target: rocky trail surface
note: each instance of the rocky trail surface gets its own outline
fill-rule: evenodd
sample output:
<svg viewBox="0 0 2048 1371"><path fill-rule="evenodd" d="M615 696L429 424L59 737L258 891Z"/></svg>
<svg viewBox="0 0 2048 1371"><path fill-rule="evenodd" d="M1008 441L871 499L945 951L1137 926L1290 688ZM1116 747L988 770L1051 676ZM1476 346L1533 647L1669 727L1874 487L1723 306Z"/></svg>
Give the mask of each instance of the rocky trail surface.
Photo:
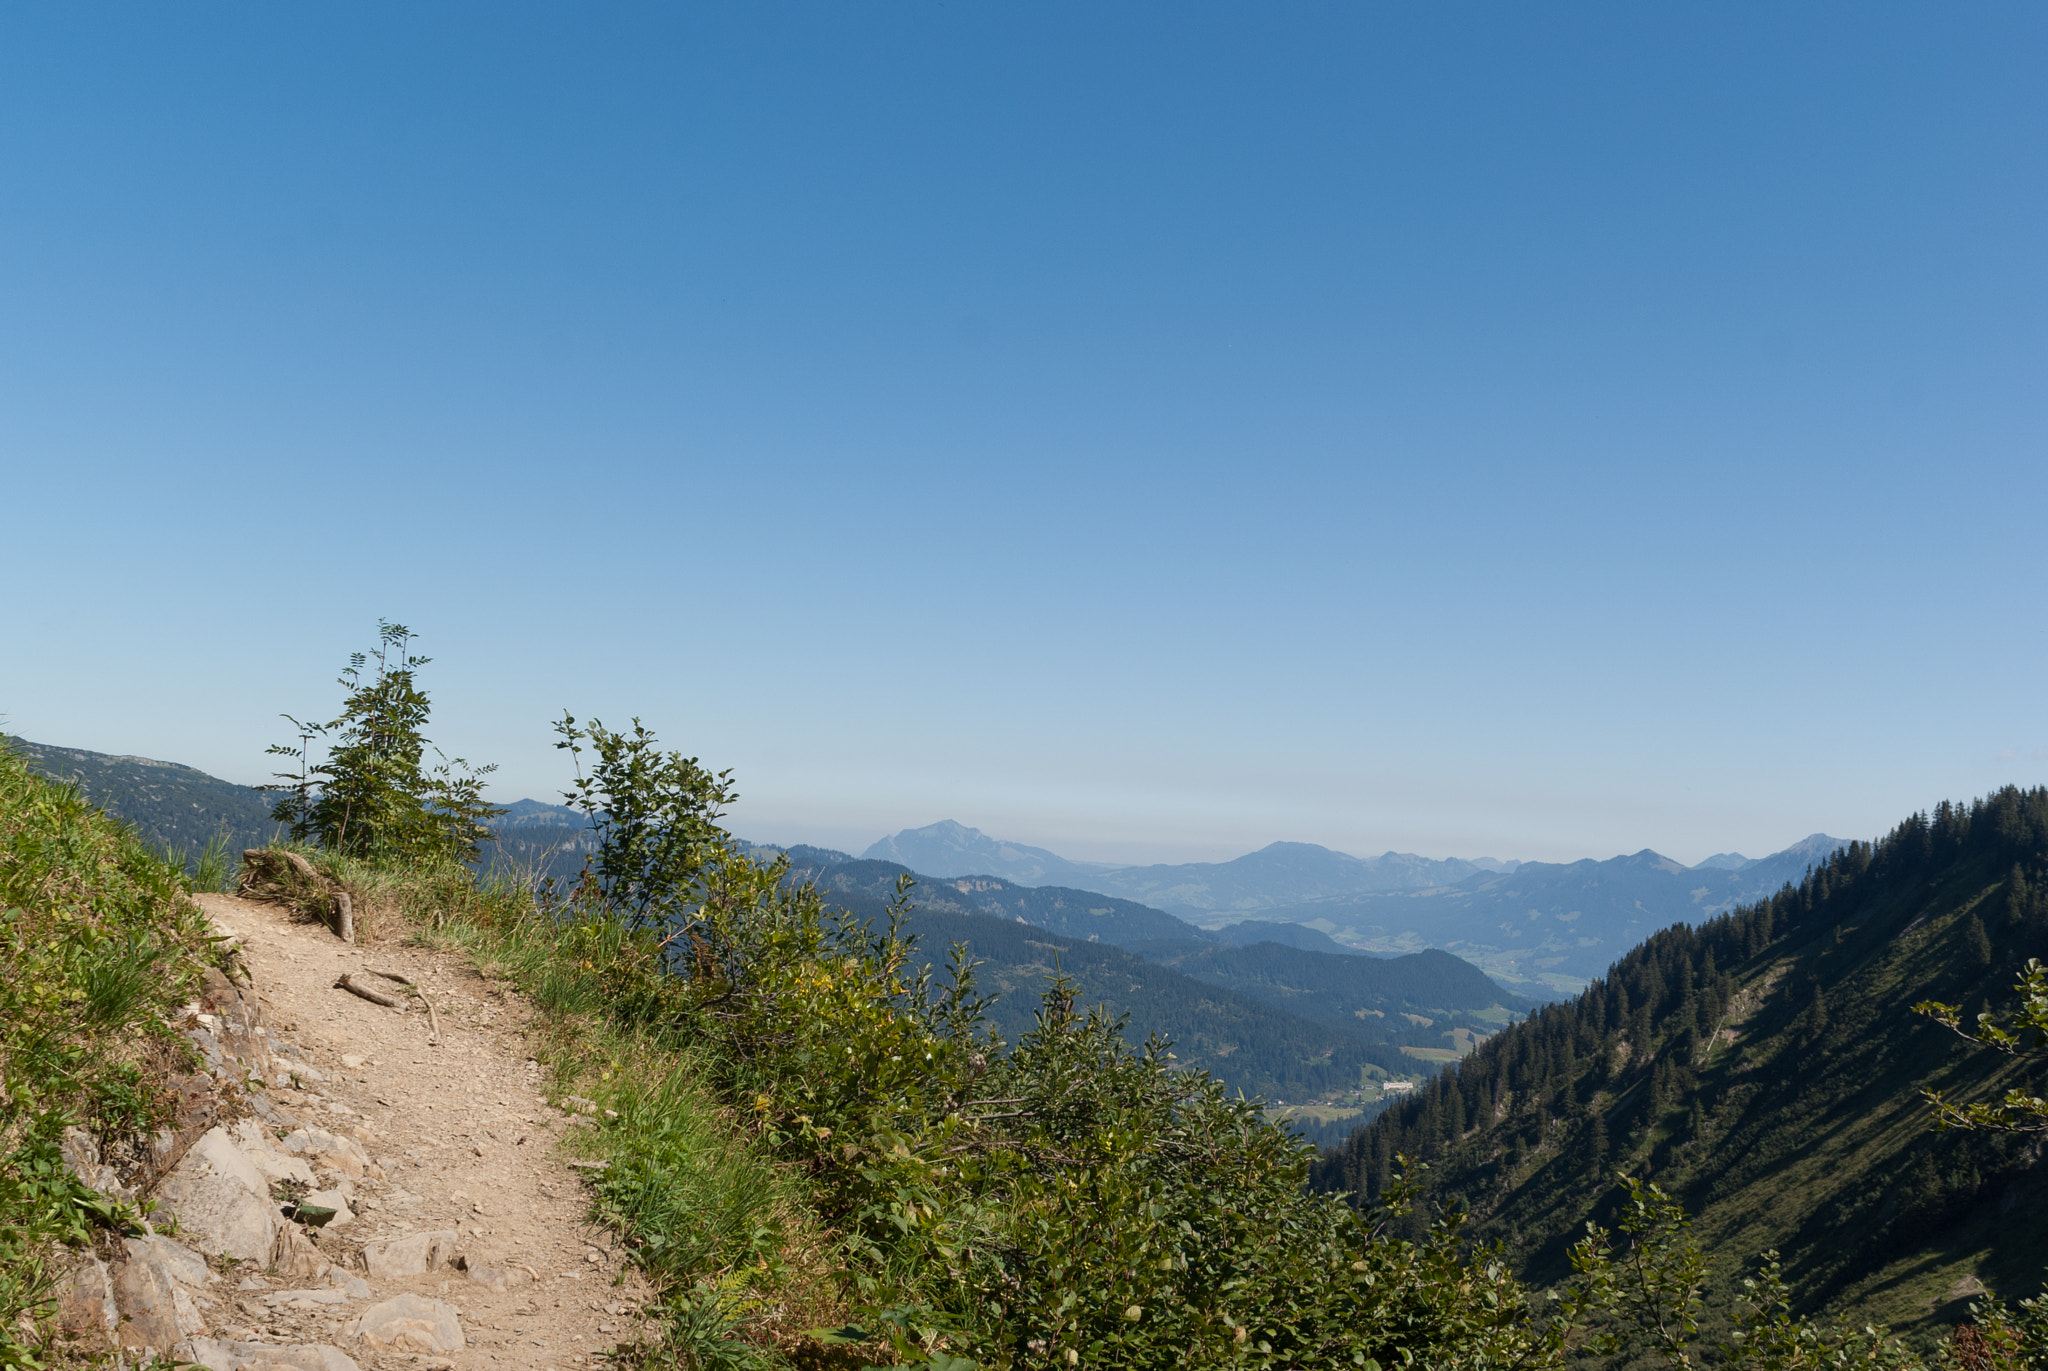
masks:
<svg viewBox="0 0 2048 1371"><path fill-rule="evenodd" d="M589 1120L549 1105L523 1037L525 1006L456 955L396 944L355 947L281 907L219 894L197 897L219 931L240 942L248 983L214 973L177 1025L205 1058L206 1074L181 1081L190 1107L138 1165L102 1160L86 1134L66 1137L72 1168L99 1188L127 1199L142 1190L158 1200L156 1234L130 1239L71 1273L61 1291L63 1321L77 1335L108 1336L139 1360L153 1354L227 1371L588 1366L650 1334L637 1315L649 1292L602 1231L587 1221L587 1193L563 1138ZM336 986L343 975L391 993L403 1008L386 1007ZM336 1211L321 1229L287 1218L293 1203ZM409 979L435 1008L431 1017L403 985L381 972Z"/></svg>

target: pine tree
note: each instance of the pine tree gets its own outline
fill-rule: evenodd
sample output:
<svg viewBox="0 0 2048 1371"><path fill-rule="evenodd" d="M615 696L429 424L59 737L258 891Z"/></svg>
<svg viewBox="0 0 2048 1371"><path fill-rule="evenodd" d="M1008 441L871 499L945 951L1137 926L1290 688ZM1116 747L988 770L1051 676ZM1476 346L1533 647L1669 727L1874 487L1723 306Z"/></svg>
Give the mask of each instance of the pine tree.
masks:
<svg viewBox="0 0 2048 1371"><path fill-rule="evenodd" d="M1971 967L1978 973L1988 971L1993 961L1993 947L1982 919L1974 910L1965 925L1964 944Z"/></svg>
<svg viewBox="0 0 2048 1371"><path fill-rule="evenodd" d="M1812 988L1812 996L1805 1014L1802 1036L1809 1043L1818 1042L1825 1034L1828 1027L1828 1018L1824 994L1819 984L1815 982Z"/></svg>
<svg viewBox="0 0 2048 1371"><path fill-rule="evenodd" d="M2015 863L2007 880L2003 910L2003 926L2005 931L2015 935L2023 935L2029 932L2033 914L2034 893L2021 866Z"/></svg>
<svg viewBox="0 0 2048 1371"><path fill-rule="evenodd" d="M1604 1168L1609 1154L1609 1142L1605 1116L1596 1101L1586 1128L1583 1161L1586 1174L1599 1175Z"/></svg>

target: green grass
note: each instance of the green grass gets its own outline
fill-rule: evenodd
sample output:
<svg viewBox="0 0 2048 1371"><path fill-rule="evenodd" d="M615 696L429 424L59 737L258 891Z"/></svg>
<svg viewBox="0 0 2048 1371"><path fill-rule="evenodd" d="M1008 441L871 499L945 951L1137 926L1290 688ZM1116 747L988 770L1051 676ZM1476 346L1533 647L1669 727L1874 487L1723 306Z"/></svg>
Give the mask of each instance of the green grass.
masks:
<svg viewBox="0 0 2048 1371"><path fill-rule="evenodd" d="M537 1050L554 1104L573 1096L595 1102L597 1127L571 1129L568 1146L609 1166L590 1180L591 1217L618 1230L668 1307L670 1348L693 1347L702 1365L751 1365L760 1345L794 1344L805 1330L846 1320L832 1271L841 1261L833 1241L808 1207L809 1187L770 1160L755 1128L715 1097L698 1051L666 1032L622 1015L617 985L608 972L626 936L616 926L572 925L540 911L529 888L509 877L475 880L462 868L405 869L319 854L321 868L344 882L390 935L465 954L482 974L514 985L539 1013Z"/></svg>
<svg viewBox="0 0 2048 1371"><path fill-rule="evenodd" d="M66 1126L81 1125L96 1136L105 1155L126 1155L171 1112L167 1074L189 1067L189 1053L165 1021L191 993L203 962L217 958L180 866L153 852L128 826L108 817L74 788L36 776L19 754L0 747L0 1079L0 1365L33 1367L70 1354L50 1346L48 1284L65 1248L86 1245L98 1230L122 1228L134 1215L86 1191L63 1169L57 1144Z"/></svg>

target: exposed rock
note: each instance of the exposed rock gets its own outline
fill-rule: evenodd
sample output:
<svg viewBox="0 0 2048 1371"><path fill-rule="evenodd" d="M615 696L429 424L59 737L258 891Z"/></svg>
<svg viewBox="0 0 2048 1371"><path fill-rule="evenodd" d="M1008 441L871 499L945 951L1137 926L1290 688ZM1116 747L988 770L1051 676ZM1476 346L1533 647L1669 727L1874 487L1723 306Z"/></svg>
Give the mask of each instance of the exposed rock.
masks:
<svg viewBox="0 0 2048 1371"><path fill-rule="evenodd" d="M200 1027L193 1037L210 1039L212 1046L199 1042L216 1073L243 1080L253 1077L268 1081L278 1068L269 1046L267 1031L262 1025L262 1011L253 991L245 992L215 967L202 968L203 985L197 1017ZM232 1063L233 1070L223 1070L224 1063Z"/></svg>
<svg viewBox="0 0 2048 1371"><path fill-rule="evenodd" d="M270 1261L283 1222L270 1198L267 1179L223 1128L213 1127L199 1138L161 1185L158 1195L164 1207L176 1217L181 1235L190 1237L200 1251L260 1263Z"/></svg>
<svg viewBox="0 0 2048 1371"><path fill-rule="evenodd" d="M355 1361L335 1347L325 1344L283 1346L265 1343L220 1341L204 1338L194 1338L177 1348L175 1355L213 1371L361 1371Z"/></svg>
<svg viewBox="0 0 2048 1371"><path fill-rule="evenodd" d="M275 1291L262 1297L265 1303L273 1305L292 1304L310 1308L321 1305L338 1305L346 1302L348 1297L346 1291L340 1288L329 1287L317 1289L299 1289Z"/></svg>
<svg viewBox="0 0 2048 1371"><path fill-rule="evenodd" d="M168 1352L188 1336L204 1332L207 1326L187 1290L174 1279L165 1265L152 1259L131 1257L112 1274L121 1319L115 1332L118 1345L134 1351Z"/></svg>
<svg viewBox="0 0 2048 1371"><path fill-rule="evenodd" d="M112 1334L118 1325L119 1313L112 1273L106 1263L89 1255L59 1278L52 1292L57 1305L56 1314L58 1325L66 1333L76 1337L101 1337Z"/></svg>
<svg viewBox="0 0 2048 1371"><path fill-rule="evenodd" d="M341 1190L337 1188L308 1193L301 1202L307 1205L335 1209L335 1214L323 1227L328 1230L339 1229L353 1220L354 1215L348 1204L348 1196Z"/></svg>
<svg viewBox="0 0 2048 1371"><path fill-rule="evenodd" d="M302 1183L310 1188L318 1183L311 1165L304 1159L278 1149L273 1138L254 1120L242 1120L229 1130L244 1154L269 1183L288 1180Z"/></svg>
<svg viewBox="0 0 2048 1371"><path fill-rule="evenodd" d="M365 1151L354 1139L314 1127L302 1127L289 1134L277 1144L284 1151L305 1158L315 1166L322 1169L354 1177L381 1175L381 1168L374 1167Z"/></svg>
<svg viewBox="0 0 2048 1371"><path fill-rule="evenodd" d="M316 1280L330 1278L334 1266L320 1251L303 1229L294 1224L280 1224L277 1244L269 1261L279 1275L288 1278L302 1280Z"/></svg>
<svg viewBox="0 0 2048 1371"><path fill-rule="evenodd" d="M459 1236L454 1230L439 1230L412 1234L368 1244L363 1247L363 1257L371 1278L377 1280L408 1277L439 1269L454 1259Z"/></svg>
<svg viewBox="0 0 2048 1371"><path fill-rule="evenodd" d="M457 1265L463 1268L471 1281L482 1285L496 1293L503 1293L513 1287L525 1284L536 1278L529 1269L514 1265L499 1267L472 1264L458 1259Z"/></svg>
<svg viewBox="0 0 2048 1371"><path fill-rule="evenodd" d="M343 1291L348 1299L358 1300L369 1299L372 1294L371 1287L361 1278L349 1275L343 1270L337 1268L329 1273L328 1278L330 1285Z"/></svg>
<svg viewBox="0 0 2048 1371"><path fill-rule="evenodd" d="M124 1244L131 1261L153 1262L175 1281L188 1287L198 1289L219 1281L220 1277L211 1271L200 1254L166 1237L152 1234L141 1237L125 1239Z"/></svg>
<svg viewBox="0 0 2048 1371"><path fill-rule="evenodd" d="M347 1328L374 1349L432 1353L462 1351L465 1344L456 1309L447 1303L411 1294L403 1294L370 1307Z"/></svg>
<svg viewBox="0 0 2048 1371"><path fill-rule="evenodd" d="M113 1167L103 1164L97 1141L84 1129L74 1126L64 1129L60 1143L61 1155L67 1168L82 1184L104 1196L123 1201L132 1201L137 1193L135 1188L122 1185Z"/></svg>

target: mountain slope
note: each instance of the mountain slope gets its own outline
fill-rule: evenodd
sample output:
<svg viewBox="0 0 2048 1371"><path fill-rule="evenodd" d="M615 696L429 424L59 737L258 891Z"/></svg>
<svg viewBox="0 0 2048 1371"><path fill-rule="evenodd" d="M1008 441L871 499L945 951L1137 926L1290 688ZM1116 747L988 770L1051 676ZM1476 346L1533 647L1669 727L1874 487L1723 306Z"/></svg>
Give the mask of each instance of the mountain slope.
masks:
<svg viewBox="0 0 2048 1371"><path fill-rule="evenodd" d="M1053 886L1031 887L988 876L934 879L921 872L916 902L923 908L986 914L1023 922L1082 941L1099 941L1116 945L1149 940L1207 939L1200 930L1162 911L1132 902L1081 890ZM837 897L857 894L885 900L900 876L914 874L901 864L876 860L823 863L804 862L803 849L792 849L792 878L812 881Z"/></svg>
<svg viewBox="0 0 2048 1371"><path fill-rule="evenodd" d="M1436 1040L1416 1045L1446 1050L1444 1035L1458 1028L1489 1034L1532 1006L1528 1002L1508 993L1467 962L1435 949L1390 959L1336 955L1269 942L1244 946L1186 945L1153 953L1158 961L1190 977L1242 993L1310 1020L1349 1025L1365 1020L1425 1020L1418 1026L1437 1030Z"/></svg>
<svg viewBox="0 0 2048 1371"><path fill-rule="evenodd" d="M2048 1192L2033 1175L2038 1145L2006 1137L1930 1133L1919 1091L1930 1086L1973 1099L2041 1075L1965 1045L1907 1010L1927 996L1978 1006L2008 985L2023 956L2048 954L2048 909L2034 877L2048 861L2048 790L2006 790L1970 806L1946 805L1908 820L1876 846L1857 843L1834 854L1797 887L1699 926L1665 929L1635 949L1571 1003L1552 1005L1504 1033L1323 1159L1319 1184L1377 1193L1397 1152L1430 1160L1436 1195L1470 1205L1475 1238L1503 1240L1534 1279L1555 1279L1586 1219L1610 1216L1616 1171L1659 1180L1698 1214L1696 1228L1723 1274L1769 1247L1783 1251L1786 1274L1809 1307L1830 1303L1905 1327L1956 1318L1969 1275L2012 1297L2035 1292L2048 1251Z"/></svg>
<svg viewBox="0 0 2048 1371"><path fill-rule="evenodd" d="M1275 942L1286 946L1341 955L1358 956L1374 955L1363 950L1338 943L1322 931L1299 924L1258 920L1247 920L1207 930L1215 940L1230 946L1247 946L1260 942Z"/></svg>
<svg viewBox="0 0 2048 1371"><path fill-rule="evenodd" d="M1102 865L1071 862L1047 850L990 837L949 819L920 829L907 829L875 842L862 855L864 859L893 862L935 877L994 876L1025 885L1074 885L1109 868Z"/></svg>
<svg viewBox="0 0 2048 1371"><path fill-rule="evenodd" d="M1137 900L1184 915L1268 910L1327 898L1446 885L1506 864L1458 859L1435 860L1394 852L1366 860L1310 843L1278 842L1228 862L1169 864L1125 868L1086 876L1074 882L1083 888Z"/></svg>
<svg viewBox="0 0 2048 1371"><path fill-rule="evenodd" d="M279 827L270 817L270 802L253 788L229 782L177 763L34 743L8 736L3 743L23 756L35 773L77 785L93 803L135 826L144 841L159 849L176 849L194 857L217 837L224 837L231 852L268 843Z"/></svg>
<svg viewBox="0 0 2048 1371"><path fill-rule="evenodd" d="M1178 1057L1251 1094L1292 1103L1322 1101L1352 1112L1379 1099L1375 1080L1425 1074L1507 1020L1522 1005L1481 974L1445 954L1382 959L1299 950L1268 943L1241 949L1216 946L1190 927L1150 909L1142 912L1179 930L1179 936L1135 942L1147 955L1049 930L1037 920L1043 916L1090 931L1107 916L1087 913L1087 901L1100 908L1105 896L973 879L919 882L912 891L911 927L937 965L951 941L962 941L989 964L980 971L984 989L1000 995L990 1017L1010 1037L1027 1029L1049 976L1062 971L1080 983L1083 1002L1131 1014L1130 1036L1137 1042L1154 1033L1175 1040ZM792 868L791 879L816 883L829 902L867 918L881 917L904 869L892 863L858 861ZM1191 975L1166 963L1191 951L1219 953Z"/></svg>
<svg viewBox="0 0 2048 1371"><path fill-rule="evenodd" d="M1397 1074L1414 1065L1399 1053L1403 1042L1415 1036L1404 1022L1391 1030L1368 1024L1317 1024L1227 988L1208 985L1106 943L1066 937L1010 917L994 916L949 904L917 904L907 923L935 970L943 970L951 944L963 943L982 964L977 972L981 994L996 996L987 1017L1012 1042L1031 1028L1042 993L1056 974L1069 976L1078 986L1078 1004L1131 1016L1127 1035L1135 1044L1155 1035L1171 1040L1180 1063L1207 1070L1236 1090L1277 1101L1340 1096L1357 1091L1362 1081ZM869 880L844 880L826 888L829 903L869 920L883 918L893 881L881 891ZM857 868L894 867L883 863L856 862Z"/></svg>

